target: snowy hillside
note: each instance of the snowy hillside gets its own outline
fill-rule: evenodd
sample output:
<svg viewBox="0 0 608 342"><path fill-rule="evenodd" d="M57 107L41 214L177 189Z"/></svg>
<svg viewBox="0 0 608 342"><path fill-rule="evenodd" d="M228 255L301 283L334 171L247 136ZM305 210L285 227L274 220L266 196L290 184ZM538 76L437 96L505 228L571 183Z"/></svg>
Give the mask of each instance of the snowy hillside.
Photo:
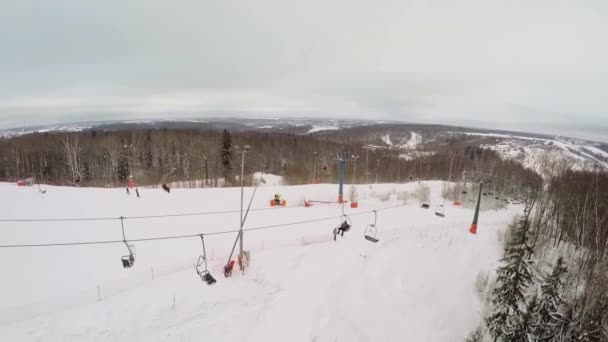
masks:
<svg viewBox="0 0 608 342"><path fill-rule="evenodd" d="M567 164L571 168L580 170L594 168L595 166L608 169L608 153L587 142L578 140L556 137L553 139L546 139L512 135L489 133L464 133L470 136L479 136L499 139L497 143L482 146L498 151L505 159L512 159L521 162L524 166L533 170L541 174L545 174L549 168L549 170L559 163Z"/></svg>
<svg viewBox="0 0 608 342"><path fill-rule="evenodd" d="M231 278L224 278L222 270L235 239L238 226L240 188L175 189L168 194L159 189L140 189L141 198L126 195L122 189L44 187L48 193L42 194L33 188L1 183L0 245L122 240L119 216L126 216L124 223L127 240L166 237L187 236L174 239L130 242L136 246L136 262L132 269L123 269L119 258L128 253L124 244L114 243L72 246L0 248L0 270L4 276L0 286L0 341L421 341L461 341L481 320L482 303L475 289L476 275L492 271L501 255L500 233L523 208L513 205L508 210L482 211L478 236L468 233L473 214L472 209L446 205L446 218L435 216L433 208L441 203L442 182L428 182L432 195L431 210L422 209L413 199L406 204L396 198L405 192L414 193L417 184L358 185L359 209L345 209L352 220L353 228L334 243L332 229L340 223L340 207L336 204L315 203L312 207L301 207L304 200L332 201L336 199L337 185L269 186L258 188L245 227L244 249L251 251L251 264L244 275L236 270ZM194 264L202 251L200 233L205 235L210 271L219 281L211 287L203 283L194 270ZM378 244L363 239L364 227L373 222L373 209L378 209ZM9 219L41 219L63 217L79 218L96 217L95 221L14 222ZM287 207L270 209L268 202L277 191L287 202ZM194 213L186 216L152 217L180 213ZM245 188L247 202L253 188Z"/></svg>

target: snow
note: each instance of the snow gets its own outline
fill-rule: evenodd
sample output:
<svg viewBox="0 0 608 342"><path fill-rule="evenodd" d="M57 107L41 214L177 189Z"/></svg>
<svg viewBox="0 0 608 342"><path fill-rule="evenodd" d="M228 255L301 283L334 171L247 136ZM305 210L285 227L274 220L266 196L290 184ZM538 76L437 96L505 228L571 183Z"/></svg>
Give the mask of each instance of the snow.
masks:
<svg viewBox="0 0 608 342"><path fill-rule="evenodd" d="M315 132L331 130L337 130L341 129L337 126L333 125L329 126L330 125L321 125L319 126L314 126L306 133L309 134L313 133Z"/></svg>
<svg viewBox="0 0 608 342"><path fill-rule="evenodd" d="M605 158L608 158L608 152L605 151L598 148L594 146L585 146L585 148L589 150L594 154L601 156Z"/></svg>
<svg viewBox="0 0 608 342"><path fill-rule="evenodd" d="M259 172L257 172L252 175L253 182L259 186L280 186L284 184L284 180L282 176L281 176L270 174Z"/></svg>
<svg viewBox="0 0 608 342"><path fill-rule="evenodd" d="M547 158L557 161L562 160L569 164L573 170L582 170L592 168L596 165L608 169L608 163L598 158L597 156L604 157L607 153L582 141L558 137L553 139L537 138L505 134L487 133L476 133L466 132L467 135L500 138L501 141L493 145L485 145L483 146L500 152L504 158L517 160L521 162L523 166L534 170L542 175L546 172L542 164L545 163ZM591 151L594 155L587 153L585 149Z"/></svg>
<svg viewBox="0 0 608 342"><path fill-rule="evenodd" d="M382 142L386 144L389 148L394 147L401 149L412 150L410 149L415 149L421 140L421 134L414 132L410 132L410 139L404 143L405 138L401 140L400 144L394 144L391 139L390 134L386 134L381 137ZM374 145L369 145L372 146Z"/></svg>
<svg viewBox="0 0 608 342"><path fill-rule="evenodd" d="M346 209L354 227L335 243L331 231L339 222L340 208L334 204L316 204L308 209L297 205L300 200L336 200L337 184L278 186L274 177L265 174L266 186L258 189L251 208L266 209L249 213L245 229L329 217L329 220L244 232L244 245L252 254L252 263L244 275L236 270L232 278L224 278L221 271L237 234L207 235L205 239L211 272L219 282L210 287L201 282L192 265L203 251L198 237L171 240L136 242L137 259L133 268L123 270L119 258L127 253L124 245L114 244L29 248L0 248L0 270L4 276L0 286L0 341L200 341L461 341L481 320L482 304L473 286L478 273L492 272L503 250L497 236L522 208L514 205L507 210L481 212L478 236L467 233L473 214L472 209L448 206L443 220L413 202L406 205L396 199L399 192L415 192L418 183L358 185L359 209ZM42 195L35 189L0 183L2 218L117 217L235 210L239 208L240 188L173 189L169 195L160 189L140 189L141 198L126 195L123 189L73 188L46 186L47 193ZM98 221L32 222L0 222L0 244L39 243L123 239L119 220ZM234 230L238 227L239 211L225 214L146 219L128 219L124 221L127 239L196 234ZM363 238L364 227L374 221L370 210L399 206L378 212L379 243L373 244ZM287 202L288 208L269 208L267 202L278 191ZM439 205L443 182L427 182L432 191L432 201ZM386 193L393 194L387 202L379 199ZM246 202L254 189L245 188Z"/></svg>
<svg viewBox="0 0 608 342"><path fill-rule="evenodd" d="M422 141L422 136L418 133L412 131L411 134L411 136L409 140L406 144L401 147L412 149L416 148L418 144Z"/></svg>
<svg viewBox="0 0 608 342"><path fill-rule="evenodd" d="M392 142L391 141L390 136L391 135L387 134L383 136L382 135L381 139L383 142L389 146L393 146Z"/></svg>

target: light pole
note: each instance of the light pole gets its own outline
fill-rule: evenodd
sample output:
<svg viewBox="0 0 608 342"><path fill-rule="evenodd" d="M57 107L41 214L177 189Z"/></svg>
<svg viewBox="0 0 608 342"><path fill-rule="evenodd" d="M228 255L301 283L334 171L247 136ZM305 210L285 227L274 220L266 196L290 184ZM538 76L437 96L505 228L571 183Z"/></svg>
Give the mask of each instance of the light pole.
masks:
<svg viewBox="0 0 608 342"><path fill-rule="evenodd" d="M313 175L311 181L312 184L314 184L316 183L317 171L317 151L313 152L314 157L313 166Z"/></svg>
<svg viewBox="0 0 608 342"><path fill-rule="evenodd" d="M358 154L357 156L354 156L353 154L353 185L356 184L356 163L359 158Z"/></svg>
<svg viewBox="0 0 608 342"><path fill-rule="evenodd" d="M244 145L243 150L240 150L242 158L241 161L241 170L240 181L241 185L240 208L240 218L239 241L239 257L241 261L240 266L242 271L244 272L244 263L242 262L243 258L243 210L244 185L244 173L245 153L250 151L250 145ZM240 149L236 146L237 151Z"/></svg>

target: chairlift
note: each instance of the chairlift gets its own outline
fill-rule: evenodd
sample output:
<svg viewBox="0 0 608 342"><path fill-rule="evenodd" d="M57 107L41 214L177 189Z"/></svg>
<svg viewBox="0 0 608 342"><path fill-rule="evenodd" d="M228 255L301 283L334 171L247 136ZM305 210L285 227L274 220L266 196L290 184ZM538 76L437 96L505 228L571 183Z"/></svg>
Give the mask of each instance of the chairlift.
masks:
<svg viewBox="0 0 608 342"><path fill-rule="evenodd" d="M208 270L208 266L206 256L206 251L205 247L204 238L202 234L200 235L203 247L203 255L199 256L195 269L197 273L200 277L202 281L203 281L208 285L212 285L216 283L216 279L212 276Z"/></svg>
<svg viewBox="0 0 608 342"><path fill-rule="evenodd" d="M121 257L123 268L130 268L134 265L135 259L135 246L133 245L128 244L128 243L126 239L124 228L123 219L121 216L121 225L123 237L123 241L126 246L128 250L129 254Z"/></svg>
<svg viewBox="0 0 608 342"><path fill-rule="evenodd" d="M435 215L443 218L444 216L445 218L445 209L444 205L440 205L435 208Z"/></svg>
<svg viewBox="0 0 608 342"><path fill-rule="evenodd" d="M373 211L374 215L374 223L367 226L364 232L364 238L369 241L375 243L379 242L379 240L377 236L377 225L376 227L377 221L377 211L375 210Z"/></svg>
<svg viewBox="0 0 608 342"><path fill-rule="evenodd" d="M344 207L345 201L344 203L343 201L341 209L342 207L341 221L340 225L334 228L333 231L334 237L334 241L336 241L338 235L344 236L344 232L345 232L349 231L352 226L352 222L349 216L344 213Z"/></svg>
<svg viewBox="0 0 608 342"><path fill-rule="evenodd" d="M123 268L130 268L134 265L135 259L135 247L134 245L130 245L125 241L124 241L127 248L129 252L129 254L121 257Z"/></svg>

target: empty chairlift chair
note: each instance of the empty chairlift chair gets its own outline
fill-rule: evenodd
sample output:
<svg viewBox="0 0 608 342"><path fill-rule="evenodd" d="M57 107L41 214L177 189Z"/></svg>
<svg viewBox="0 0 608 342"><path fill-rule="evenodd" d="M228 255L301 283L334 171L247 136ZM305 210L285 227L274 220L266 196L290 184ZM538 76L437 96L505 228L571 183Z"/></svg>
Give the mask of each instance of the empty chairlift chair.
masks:
<svg viewBox="0 0 608 342"><path fill-rule="evenodd" d="M443 218L444 216L445 218L445 209L444 205L440 205L435 208L435 215Z"/></svg>
<svg viewBox="0 0 608 342"><path fill-rule="evenodd" d="M364 232L364 238L369 241L375 243L379 242L377 231L377 225L376 227L377 221L377 211L375 210L373 211L374 215L374 223L367 226Z"/></svg>
<svg viewBox="0 0 608 342"><path fill-rule="evenodd" d="M130 268L134 265L135 259L135 246L133 245L129 245L125 240L125 243L129 252L129 254L121 257L123 268Z"/></svg>
<svg viewBox="0 0 608 342"><path fill-rule="evenodd" d="M208 266L207 263L205 246L203 234L200 235L203 247L203 255L200 255L195 268L197 273L200 277L202 281L203 281L208 285L212 285L216 283L216 279L212 276L208 270Z"/></svg>
<svg viewBox="0 0 608 342"><path fill-rule="evenodd" d="M123 268L131 268L134 264L136 258L135 257L135 246L133 245L128 244L127 240L126 239L124 228L123 218L121 216L121 225L123 237L123 241L128 250L129 254L121 257Z"/></svg>

